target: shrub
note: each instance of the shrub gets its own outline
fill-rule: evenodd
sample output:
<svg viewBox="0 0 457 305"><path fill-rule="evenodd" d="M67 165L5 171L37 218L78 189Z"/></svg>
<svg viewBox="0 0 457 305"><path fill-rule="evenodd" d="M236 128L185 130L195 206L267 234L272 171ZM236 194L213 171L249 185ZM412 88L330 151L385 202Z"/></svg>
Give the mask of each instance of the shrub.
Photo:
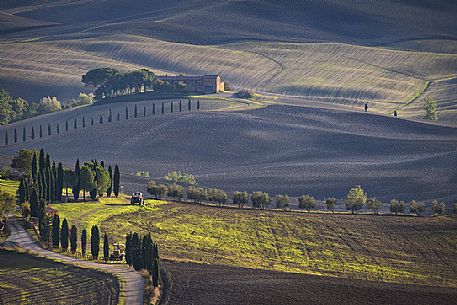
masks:
<svg viewBox="0 0 457 305"><path fill-rule="evenodd" d="M260 96L253 91L247 90L241 90L234 94L235 97L240 98L248 99L257 97Z"/></svg>
<svg viewBox="0 0 457 305"><path fill-rule="evenodd" d="M311 208L314 208L315 206L315 198L309 195L303 195L298 199L299 203L299 208L302 209L307 209L308 212L310 212Z"/></svg>
<svg viewBox="0 0 457 305"><path fill-rule="evenodd" d="M424 108L425 110L425 114L424 119L431 120L437 120L438 118L436 111L437 110L437 106L436 101L428 97L425 100L425 104Z"/></svg>

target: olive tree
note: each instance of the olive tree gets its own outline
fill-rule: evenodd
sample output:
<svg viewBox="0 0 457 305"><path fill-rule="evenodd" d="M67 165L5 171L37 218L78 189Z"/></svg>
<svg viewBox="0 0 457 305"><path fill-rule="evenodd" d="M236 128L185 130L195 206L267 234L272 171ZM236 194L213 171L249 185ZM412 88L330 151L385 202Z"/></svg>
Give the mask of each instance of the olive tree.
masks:
<svg viewBox="0 0 457 305"><path fill-rule="evenodd" d="M347 195L345 204L347 210L351 210L352 215L353 214L357 211L363 208L363 207L367 200L367 195L361 186L357 186L355 187L350 189Z"/></svg>
<svg viewBox="0 0 457 305"><path fill-rule="evenodd" d="M259 192L254 192L251 196L251 200L254 208L266 208L271 202L271 200L268 193L264 192L261 192L257 191Z"/></svg>
<svg viewBox="0 0 457 305"><path fill-rule="evenodd" d="M328 210L332 211L332 213L334 213L334 209L336 205L337 201L336 198L328 198L325 200L325 204Z"/></svg>
<svg viewBox="0 0 457 305"><path fill-rule="evenodd" d="M315 198L309 195L304 195L300 197L299 196L298 202L299 200L299 208L302 209L306 209L309 213L312 207L313 209L315 206Z"/></svg>
<svg viewBox="0 0 457 305"><path fill-rule="evenodd" d="M372 210L374 214L378 215L379 213L379 211L382 205L381 201L379 200L375 197L367 199L367 203L366 204L368 209Z"/></svg>
<svg viewBox="0 0 457 305"><path fill-rule="evenodd" d="M412 200L409 204L410 213L418 215L424 214L423 213L425 209L425 206L423 204L419 203L418 203L414 200Z"/></svg>
<svg viewBox="0 0 457 305"><path fill-rule="evenodd" d="M433 200L431 206L432 214L437 215L441 215L445 214L446 208L446 206L444 202L440 202L439 204L436 200Z"/></svg>
<svg viewBox="0 0 457 305"><path fill-rule="evenodd" d="M241 192L237 191L235 192L234 192L232 197L233 199L233 204L239 205L237 206L240 208L241 208L249 202L249 196L247 192Z"/></svg>
<svg viewBox="0 0 457 305"><path fill-rule="evenodd" d="M279 209L284 209L284 210L288 208L289 204L289 200L288 195L283 194L285 195L278 194L275 198L276 206Z"/></svg>
<svg viewBox="0 0 457 305"><path fill-rule="evenodd" d="M396 215L398 215L398 213L403 213L404 211L405 205L404 201L401 201L396 199L392 199L390 202L390 211L394 213Z"/></svg>

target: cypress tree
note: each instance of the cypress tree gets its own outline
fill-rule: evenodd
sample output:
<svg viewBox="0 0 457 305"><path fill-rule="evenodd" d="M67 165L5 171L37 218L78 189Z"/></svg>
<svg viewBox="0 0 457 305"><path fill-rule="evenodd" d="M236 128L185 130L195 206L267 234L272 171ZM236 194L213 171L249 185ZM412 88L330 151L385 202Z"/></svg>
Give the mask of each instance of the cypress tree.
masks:
<svg viewBox="0 0 457 305"><path fill-rule="evenodd" d="M146 106L144 106L143 109L143 117L146 117Z"/></svg>
<svg viewBox="0 0 457 305"><path fill-rule="evenodd" d="M31 168L32 174L32 181L34 185L36 183L38 168L38 163L37 159L36 152L33 152Z"/></svg>
<svg viewBox="0 0 457 305"><path fill-rule="evenodd" d="M44 219L45 215L45 203L43 199L42 198L39 202L38 207L38 213L37 217L39 220Z"/></svg>
<svg viewBox="0 0 457 305"><path fill-rule="evenodd" d="M107 189L107 197L110 197L112 193L113 189L113 177L112 168L110 164L108 167L108 172L110 179L109 185Z"/></svg>
<svg viewBox="0 0 457 305"><path fill-rule="evenodd" d="M54 203L56 198L57 182L57 172L54 160L53 162L52 169L51 168L50 177L50 200L53 204Z"/></svg>
<svg viewBox="0 0 457 305"><path fill-rule="evenodd" d="M74 118L74 129L77 129L77 120L78 119Z"/></svg>
<svg viewBox="0 0 457 305"><path fill-rule="evenodd" d="M82 127L85 128L86 126L85 118L83 115L82 122Z"/></svg>
<svg viewBox="0 0 457 305"><path fill-rule="evenodd" d="M113 181L113 190L115 197L118 197L120 189L120 173L117 163L115 166Z"/></svg>
<svg viewBox="0 0 457 305"><path fill-rule="evenodd" d="M31 139L34 140L35 138L35 133L34 128L32 125L31 132Z"/></svg>
<svg viewBox="0 0 457 305"><path fill-rule="evenodd" d="M47 243L48 247L49 245L49 223L47 217L43 217L39 219L39 226L40 240Z"/></svg>
<svg viewBox="0 0 457 305"><path fill-rule="evenodd" d="M108 122L111 123L112 121L112 110L110 107L109 111Z"/></svg>
<svg viewBox="0 0 457 305"><path fill-rule="evenodd" d="M81 233L81 252L83 257L85 257L86 253L87 241L87 233L86 229L83 229Z"/></svg>
<svg viewBox="0 0 457 305"><path fill-rule="evenodd" d="M188 111L191 111L191 99L188 99Z"/></svg>
<svg viewBox="0 0 457 305"><path fill-rule="evenodd" d="M60 126L58 122L56 125L56 133L59 134L60 134Z"/></svg>
<svg viewBox="0 0 457 305"><path fill-rule="evenodd" d="M107 234L106 231L104 235L103 250L104 259L106 262L109 258L109 243Z"/></svg>
<svg viewBox="0 0 457 305"><path fill-rule="evenodd" d="M104 116L100 115L99 124L103 124L103 117Z"/></svg>
<svg viewBox="0 0 457 305"><path fill-rule="evenodd" d="M100 166L103 168L105 168L105 164L103 160L100 162Z"/></svg>
<svg viewBox="0 0 457 305"><path fill-rule="evenodd" d="M22 138L23 142L26 142L26 129L24 125L23 129Z"/></svg>
<svg viewBox="0 0 457 305"><path fill-rule="evenodd" d="M129 119L129 115L128 108L126 105L125 112L125 117L127 121Z"/></svg>
<svg viewBox="0 0 457 305"><path fill-rule="evenodd" d="M56 200L58 201L62 201L62 192L64 185L65 178L65 174L62 163L60 161L59 163L57 173L56 193L55 196Z"/></svg>
<svg viewBox="0 0 457 305"><path fill-rule="evenodd" d="M60 220L59 215L55 214L53 217L52 224L52 243L53 247L59 247L60 237Z"/></svg>
<svg viewBox="0 0 457 305"><path fill-rule="evenodd" d="M200 110L200 102L201 101L197 100L197 110Z"/></svg>
<svg viewBox="0 0 457 305"><path fill-rule="evenodd" d="M99 230L97 225L94 225L91 230L91 254L94 259L97 259L99 255L100 247L100 239Z"/></svg>
<svg viewBox="0 0 457 305"><path fill-rule="evenodd" d="M141 240L138 234L135 232L133 235L131 245L132 260L132 264L135 270L139 270L143 268L142 264L141 249Z"/></svg>
<svg viewBox="0 0 457 305"><path fill-rule="evenodd" d="M40 124L39 133L39 137L42 138L43 136L42 124L41 126Z"/></svg>
<svg viewBox="0 0 457 305"><path fill-rule="evenodd" d="M163 115L165 111L165 107L164 109L165 105L164 107L164 102L162 102L161 112L162 114Z"/></svg>
<svg viewBox="0 0 457 305"><path fill-rule="evenodd" d="M134 118L137 118L138 117L138 113L137 104L135 104L134 107Z"/></svg>
<svg viewBox="0 0 457 305"><path fill-rule="evenodd" d="M91 126L94 126L94 120L92 116L91 121Z"/></svg>
<svg viewBox="0 0 457 305"><path fill-rule="evenodd" d="M43 182L41 172L38 172L36 186L37 184L37 188L36 191L37 189L38 198L42 198L43 196L43 189L42 180Z"/></svg>
<svg viewBox="0 0 457 305"><path fill-rule="evenodd" d="M5 146L8 146L9 143L7 142L9 142L8 137L8 131L5 131Z"/></svg>
<svg viewBox="0 0 457 305"><path fill-rule="evenodd" d="M49 154L46 154L45 169L45 183L43 184L47 187L44 188L45 192L45 197L44 197L48 203L51 201L51 191L53 184L53 182L51 176L52 173L51 168L50 159Z"/></svg>
<svg viewBox="0 0 457 305"><path fill-rule="evenodd" d="M18 193L18 201L21 206L26 200L26 188L24 178L22 178L19 185L17 193Z"/></svg>
<svg viewBox="0 0 457 305"><path fill-rule="evenodd" d="M157 257L155 260L154 258L152 272L153 287L158 287L161 281L160 275L160 271L159 260Z"/></svg>
<svg viewBox="0 0 457 305"><path fill-rule="evenodd" d="M42 174L42 176L45 170L45 158L44 151L45 150L41 149L39 155L39 161L38 166L39 164L38 171ZM42 179L44 178L42 177L41 177Z"/></svg>
<svg viewBox="0 0 457 305"><path fill-rule="evenodd" d="M170 112L173 113L173 102L171 102L170 105Z"/></svg>
<svg viewBox="0 0 457 305"><path fill-rule="evenodd" d="M125 252L125 257L126 263L130 266L132 266L132 232L131 232L126 235L126 242L125 247L126 245Z"/></svg>
<svg viewBox="0 0 457 305"><path fill-rule="evenodd" d="M68 133L69 127L68 120L66 120L65 127L65 131L67 131Z"/></svg>
<svg viewBox="0 0 457 305"><path fill-rule="evenodd" d="M79 197L80 189L80 166L79 159L77 159L75 166L75 170L74 172L75 176L74 183L72 191L74 196L75 201L78 201Z"/></svg>
<svg viewBox="0 0 457 305"><path fill-rule="evenodd" d="M75 225L72 225L70 232L70 247L71 253L75 254L77 247L77 229Z"/></svg>
<svg viewBox="0 0 457 305"><path fill-rule="evenodd" d="M117 116L117 121L120 121L120 114L118 111Z"/></svg>
<svg viewBox="0 0 457 305"><path fill-rule="evenodd" d="M156 113L155 107L155 103L153 103L153 115L157 114Z"/></svg>
<svg viewBox="0 0 457 305"><path fill-rule="evenodd" d="M179 104L179 112L182 112L182 102L180 99Z"/></svg>
<svg viewBox="0 0 457 305"><path fill-rule="evenodd" d="M17 143L17 131L18 130L14 129L14 143Z"/></svg>
<svg viewBox="0 0 457 305"><path fill-rule="evenodd" d="M38 216L39 200L38 194L36 188L34 187L32 187L32 189L30 197L30 214L32 217L36 217Z"/></svg>
<svg viewBox="0 0 457 305"><path fill-rule="evenodd" d="M48 136L52 136L51 135L52 130L51 132L51 126L52 125L48 124Z"/></svg>
<svg viewBox="0 0 457 305"><path fill-rule="evenodd" d="M63 250L67 251L69 244L69 228L67 220L64 217L61 228L60 239L61 246Z"/></svg>

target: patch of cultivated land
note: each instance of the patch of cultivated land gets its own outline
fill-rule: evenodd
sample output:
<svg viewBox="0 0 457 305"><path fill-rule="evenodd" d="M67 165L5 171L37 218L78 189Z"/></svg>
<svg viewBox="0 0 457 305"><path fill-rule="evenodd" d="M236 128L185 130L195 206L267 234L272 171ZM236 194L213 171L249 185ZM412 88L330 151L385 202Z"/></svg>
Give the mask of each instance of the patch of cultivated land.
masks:
<svg viewBox="0 0 457 305"><path fill-rule="evenodd" d="M113 276L109 274L94 270L80 268L56 262L24 253L0 249L0 304L102 304L117 304L119 296L119 284L117 279Z"/></svg>
<svg viewBox="0 0 457 305"><path fill-rule="evenodd" d="M223 188L228 191L243 190L251 191L264 190L272 194L285 193L291 196L299 196L308 193L321 200L326 197L344 198L349 188L361 184L370 195L386 201L396 197L402 200L427 200L441 198L449 202L456 196L457 176L451 169L457 167L457 128L437 126L377 115L321 108L296 107L281 105L235 112L217 111L198 111L169 114L169 101L165 101L167 115L152 115L152 101L138 103L139 118L133 119L133 102L81 108L37 117L0 128L0 143L4 144L4 134L7 129L11 144L13 137L13 129L17 129L19 143L0 148L2 155L12 156L21 148L44 148L55 159L74 167L74 160L81 158L104 160L110 164L119 164L123 177L122 183L127 193L137 190L145 190L148 180L131 176L137 171L149 171L152 178L163 177L168 171L177 170L194 174L202 186ZM202 109L217 109L219 100L201 101ZM30 140L32 125L37 135L41 123L45 134L42 139ZM107 124L107 117L111 106L114 118L119 111L121 119ZM28 140L22 144L22 130L26 126ZM124 120L125 106L129 106L130 120ZM232 101L232 105L243 105L249 109L257 106ZM47 123L51 124L53 135L47 136ZM65 120L69 121L69 132L64 132ZM61 134L55 135L56 124L60 125ZM147 106L147 116L142 118L143 106ZM99 115L104 115L104 125L99 124ZM162 101L155 101L158 114ZM86 120L86 128L81 127L83 116ZM72 129L76 117L78 130ZM228 102L222 101L224 107L230 107ZM96 126L89 125L92 117Z"/></svg>
<svg viewBox="0 0 457 305"><path fill-rule="evenodd" d="M351 278L396 283L416 284L457 288L457 265L455 261L457 234L457 223L454 218L444 217L423 218L419 217L394 217L386 216L289 213L278 211L244 210L208 207L188 204L169 203L151 200L147 204L145 208L136 207L134 211L126 212L119 207L118 213L111 212L99 222L103 231L107 232L115 242L125 240L125 232L134 231L146 234L150 232L161 248L162 257L178 261L261 269L346 278ZM79 210L84 204L53 205L62 217L66 217L70 222L81 226L79 214L75 211ZM103 212L105 207L101 206L98 211Z"/></svg>

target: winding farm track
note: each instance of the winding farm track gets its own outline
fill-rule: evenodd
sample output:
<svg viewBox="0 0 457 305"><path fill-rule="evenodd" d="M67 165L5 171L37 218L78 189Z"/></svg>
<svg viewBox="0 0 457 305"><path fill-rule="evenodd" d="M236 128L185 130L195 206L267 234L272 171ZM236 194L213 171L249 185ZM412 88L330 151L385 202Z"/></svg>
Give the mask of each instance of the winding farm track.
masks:
<svg viewBox="0 0 457 305"><path fill-rule="evenodd" d="M93 268L105 271L113 274L121 278L124 282L121 288L121 295L124 295L126 305L143 305L143 279L141 274L123 265L112 265L80 260L44 249L34 241L28 232L20 225L13 221L8 224L11 230L11 234L6 242L9 243L13 243L22 248L51 259L56 259L62 262L76 265L80 267Z"/></svg>

